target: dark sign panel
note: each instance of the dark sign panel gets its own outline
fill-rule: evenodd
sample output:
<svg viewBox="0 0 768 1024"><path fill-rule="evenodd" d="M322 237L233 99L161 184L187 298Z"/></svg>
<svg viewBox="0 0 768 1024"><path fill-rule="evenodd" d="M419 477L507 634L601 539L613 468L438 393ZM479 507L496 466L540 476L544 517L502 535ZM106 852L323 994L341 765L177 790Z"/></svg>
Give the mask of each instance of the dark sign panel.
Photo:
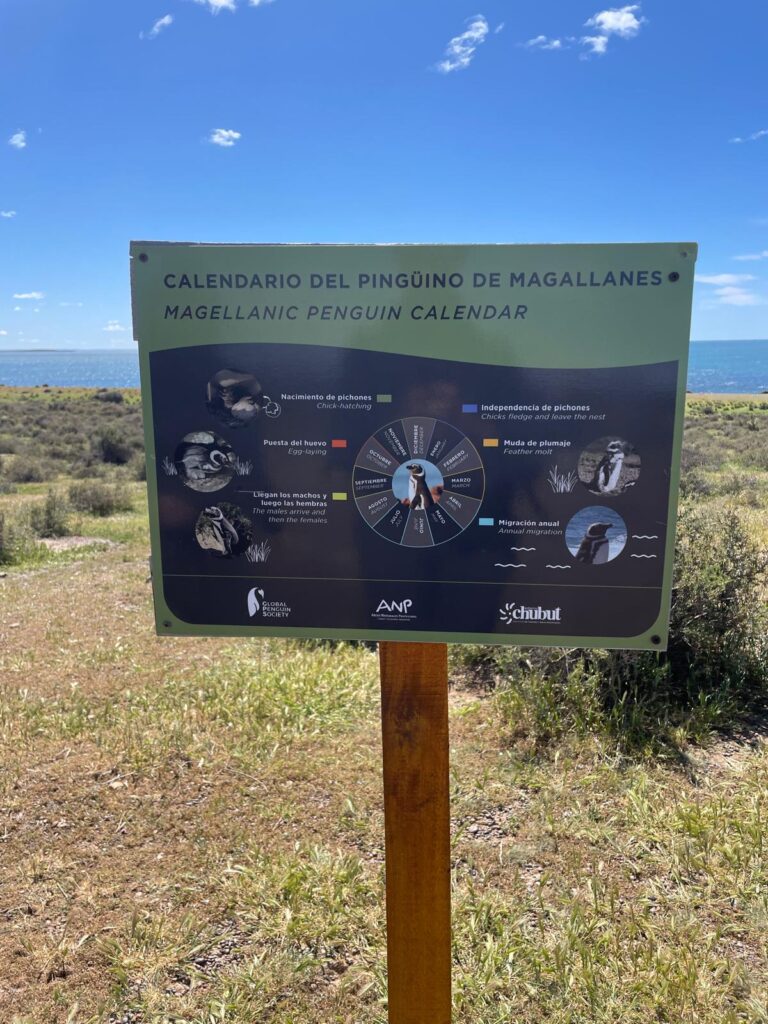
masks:
<svg viewBox="0 0 768 1024"><path fill-rule="evenodd" d="M149 473L155 595L159 631L186 635L259 634L650 648L665 646L695 246L687 245L517 247L513 246L194 246L135 243L132 249L135 328L141 349Z"/></svg>

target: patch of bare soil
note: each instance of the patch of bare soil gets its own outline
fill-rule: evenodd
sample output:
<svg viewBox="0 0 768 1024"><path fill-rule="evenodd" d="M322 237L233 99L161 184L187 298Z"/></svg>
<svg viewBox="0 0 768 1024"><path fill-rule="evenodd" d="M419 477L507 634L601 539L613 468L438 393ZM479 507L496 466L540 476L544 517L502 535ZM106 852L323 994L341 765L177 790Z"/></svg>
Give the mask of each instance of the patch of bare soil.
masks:
<svg viewBox="0 0 768 1024"><path fill-rule="evenodd" d="M40 543L52 552L58 553L84 547L90 547L94 546L99 547L108 548L116 546L116 542L104 538L81 536L64 536L66 537L48 538L41 538Z"/></svg>
<svg viewBox="0 0 768 1024"><path fill-rule="evenodd" d="M741 773L747 770L757 755L763 753L768 745L768 711L743 722L739 729L722 734L706 747L697 749L689 758L694 770L705 779L722 779L730 775Z"/></svg>

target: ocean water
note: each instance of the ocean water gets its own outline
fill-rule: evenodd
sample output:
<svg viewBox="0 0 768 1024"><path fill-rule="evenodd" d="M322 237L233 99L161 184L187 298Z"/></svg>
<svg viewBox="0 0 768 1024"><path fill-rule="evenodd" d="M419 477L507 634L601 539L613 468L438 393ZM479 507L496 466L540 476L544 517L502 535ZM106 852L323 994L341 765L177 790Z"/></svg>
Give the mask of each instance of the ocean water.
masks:
<svg viewBox="0 0 768 1024"><path fill-rule="evenodd" d="M32 386L36 385L94 387L139 387L138 348L130 350L111 350L0 351L0 384L22 386Z"/></svg>
<svg viewBox="0 0 768 1024"><path fill-rule="evenodd" d="M47 384L51 386L122 387L139 387L139 372L137 349L104 351L91 350L21 351L0 351L0 384L30 386ZM693 392L728 393L759 393L768 390L768 340L756 341L729 341L695 342L691 346L688 382L688 389Z"/></svg>

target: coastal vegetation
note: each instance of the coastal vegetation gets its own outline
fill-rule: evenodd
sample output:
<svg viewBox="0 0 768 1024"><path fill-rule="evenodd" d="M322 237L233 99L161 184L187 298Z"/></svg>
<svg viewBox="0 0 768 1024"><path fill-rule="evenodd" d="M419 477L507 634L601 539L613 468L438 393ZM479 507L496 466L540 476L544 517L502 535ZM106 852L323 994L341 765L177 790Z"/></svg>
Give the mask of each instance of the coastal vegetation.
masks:
<svg viewBox="0 0 768 1024"><path fill-rule="evenodd" d="M0 787L1 1021L28 1024L384 1024L386 981L383 840L376 656L368 645L297 641L158 638L154 634L147 569L148 544L139 394L131 390L0 388ZM766 558L768 543L768 397L689 396L670 646L666 654L457 646L451 649L452 845L455 1021L459 1024L646 1024L651 1020L701 1024L758 1024L768 1019L765 940L768 917Z"/></svg>

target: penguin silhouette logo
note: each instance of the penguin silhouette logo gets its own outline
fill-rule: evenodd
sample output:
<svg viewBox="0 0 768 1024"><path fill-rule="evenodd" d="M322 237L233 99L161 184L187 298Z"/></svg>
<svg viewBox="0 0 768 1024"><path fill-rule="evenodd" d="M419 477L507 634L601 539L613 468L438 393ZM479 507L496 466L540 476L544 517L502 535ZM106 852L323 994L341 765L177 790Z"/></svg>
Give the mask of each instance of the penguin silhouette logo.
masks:
<svg viewBox="0 0 768 1024"><path fill-rule="evenodd" d="M254 587L248 592L247 603L249 616L254 618L261 609L264 597L264 593L263 589Z"/></svg>

